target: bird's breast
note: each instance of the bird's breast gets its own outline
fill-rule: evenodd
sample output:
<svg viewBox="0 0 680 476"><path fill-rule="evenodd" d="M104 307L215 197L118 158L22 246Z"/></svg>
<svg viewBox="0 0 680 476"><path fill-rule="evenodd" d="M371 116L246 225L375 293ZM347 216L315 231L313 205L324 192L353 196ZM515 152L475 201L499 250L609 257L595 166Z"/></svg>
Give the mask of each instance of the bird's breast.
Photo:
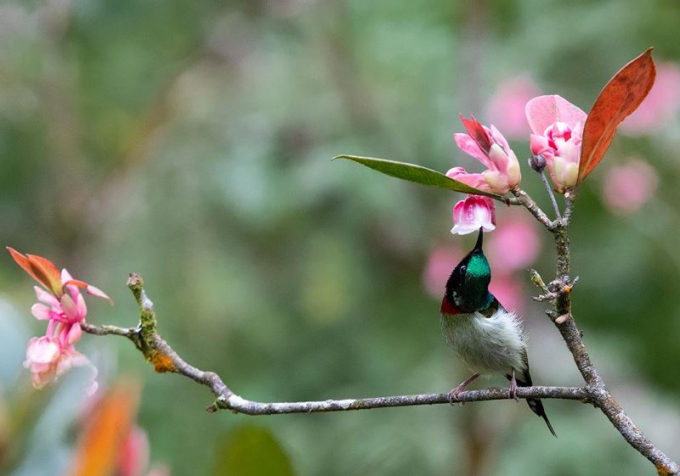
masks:
<svg viewBox="0 0 680 476"><path fill-rule="evenodd" d="M478 312L465 314L452 314L442 313L442 330L447 342L459 357L473 372L482 374L497 373L510 373L512 369L522 371L527 367L522 357L526 349L526 345L520 323L515 314L500 308L488 318Z"/></svg>

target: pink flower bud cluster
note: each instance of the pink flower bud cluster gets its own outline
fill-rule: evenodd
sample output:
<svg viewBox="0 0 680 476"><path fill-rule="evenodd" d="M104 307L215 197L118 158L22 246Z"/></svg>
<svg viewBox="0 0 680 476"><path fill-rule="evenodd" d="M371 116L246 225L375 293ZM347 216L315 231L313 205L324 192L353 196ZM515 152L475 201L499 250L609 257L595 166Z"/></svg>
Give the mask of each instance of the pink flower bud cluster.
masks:
<svg viewBox="0 0 680 476"><path fill-rule="evenodd" d="M45 288L34 286L38 302L31 307L32 314L39 320L47 321L46 335L29 339L24 366L30 369L34 387L40 389L53 382L66 371L75 366L88 366L93 374L87 393L95 393L97 386L95 379L96 370L86 357L75 349L75 345L82 336L82 325L87 315L87 307L79 288L84 288L90 295L111 300L102 291L84 282L73 279L65 268L60 272L50 260L34 255L24 255L11 248L7 248L18 264Z"/></svg>

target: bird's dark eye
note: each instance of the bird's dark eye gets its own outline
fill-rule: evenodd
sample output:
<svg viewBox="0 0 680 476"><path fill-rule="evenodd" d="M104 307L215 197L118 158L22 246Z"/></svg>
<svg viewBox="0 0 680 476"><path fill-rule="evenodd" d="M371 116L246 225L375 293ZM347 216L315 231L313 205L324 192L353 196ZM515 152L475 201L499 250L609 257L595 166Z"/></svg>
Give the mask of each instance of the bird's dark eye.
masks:
<svg viewBox="0 0 680 476"><path fill-rule="evenodd" d="M461 273L466 273L467 266L466 265L462 265L460 269Z"/></svg>

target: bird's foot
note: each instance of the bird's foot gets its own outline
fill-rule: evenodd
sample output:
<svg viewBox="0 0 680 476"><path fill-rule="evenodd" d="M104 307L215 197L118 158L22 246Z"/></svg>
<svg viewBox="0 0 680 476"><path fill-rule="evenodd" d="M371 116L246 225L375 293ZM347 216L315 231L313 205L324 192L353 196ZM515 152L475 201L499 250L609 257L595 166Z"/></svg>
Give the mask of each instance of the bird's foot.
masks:
<svg viewBox="0 0 680 476"><path fill-rule="evenodd" d="M458 397L461 392L464 391L464 387L460 385L450 391L447 395L448 400L451 405L454 406L458 403L461 405L459 406L464 406L465 402L457 402Z"/></svg>
<svg viewBox="0 0 680 476"><path fill-rule="evenodd" d="M455 403L460 403L461 407L466 403L464 402L456 402L459 396L466 388L472 381L479 377L479 374L474 374L468 378L449 392L448 392L447 396L450 404L455 406Z"/></svg>

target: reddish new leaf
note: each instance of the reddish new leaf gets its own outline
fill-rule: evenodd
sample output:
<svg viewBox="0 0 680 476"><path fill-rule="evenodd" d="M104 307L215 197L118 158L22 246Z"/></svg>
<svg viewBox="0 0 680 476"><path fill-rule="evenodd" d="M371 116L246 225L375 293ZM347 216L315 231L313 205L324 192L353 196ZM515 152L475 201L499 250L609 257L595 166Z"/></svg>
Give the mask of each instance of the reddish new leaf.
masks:
<svg viewBox="0 0 680 476"><path fill-rule="evenodd" d="M584 127L578 179L579 184L599 164L607 150L617 128L623 120L638 108L653 86L656 74L655 65L651 55L652 47L645 52L624 66L605 86L596 100L589 114Z"/></svg>
<svg viewBox="0 0 680 476"><path fill-rule="evenodd" d="M62 289L60 272L52 262L39 256L30 254L24 255L10 247L6 247L15 261L21 267L32 277L55 295L60 296L62 293Z"/></svg>

